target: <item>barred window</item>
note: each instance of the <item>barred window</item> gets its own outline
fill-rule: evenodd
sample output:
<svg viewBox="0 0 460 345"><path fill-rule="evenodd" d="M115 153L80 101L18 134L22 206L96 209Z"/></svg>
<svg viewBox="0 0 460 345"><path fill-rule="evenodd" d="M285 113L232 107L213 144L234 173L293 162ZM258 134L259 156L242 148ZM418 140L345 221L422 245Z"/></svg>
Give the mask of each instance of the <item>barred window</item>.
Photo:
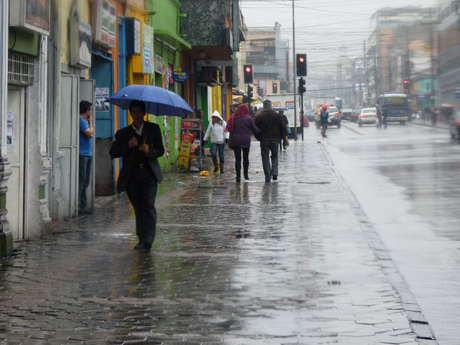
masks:
<svg viewBox="0 0 460 345"><path fill-rule="evenodd" d="M8 54L8 83L20 85L32 85L34 80L34 57L28 55L16 53L9 51Z"/></svg>

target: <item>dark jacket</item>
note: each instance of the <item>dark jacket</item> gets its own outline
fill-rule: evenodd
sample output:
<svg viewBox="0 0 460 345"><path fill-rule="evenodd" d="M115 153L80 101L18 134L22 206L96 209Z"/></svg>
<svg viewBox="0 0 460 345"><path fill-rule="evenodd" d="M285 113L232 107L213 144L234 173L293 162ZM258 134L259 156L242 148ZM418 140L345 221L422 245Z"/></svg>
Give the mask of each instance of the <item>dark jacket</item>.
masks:
<svg viewBox="0 0 460 345"><path fill-rule="evenodd" d="M119 175L117 186L117 191L123 191L125 190L131 174L134 160L139 149L139 145L130 149L128 142L136 133L131 125L117 131L115 135L115 139L112 143L110 154L112 158L122 157L122 168ZM156 124L148 122L144 122L143 135L146 139L146 142L149 146L149 154L147 158L148 163L158 182L160 184L163 178L160 165L158 161L159 157L163 156L165 149L164 149L160 127Z"/></svg>
<svg viewBox="0 0 460 345"><path fill-rule="evenodd" d="M325 111L321 111L320 116L320 122L323 126L323 124L328 124L328 122L329 114ZM325 117L324 115L325 113Z"/></svg>
<svg viewBox="0 0 460 345"><path fill-rule="evenodd" d="M261 141L278 141L282 139L286 132L286 126L282 118L279 113L271 109L264 109L256 116L255 120L255 124L261 131L259 137L256 136L257 139Z"/></svg>
<svg viewBox="0 0 460 345"><path fill-rule="evenodd" d="M260 129L255 126L253 119L249 116L242 116L234 120L234 131L231 135L231 146L239 146L250 147L251 143L251 138L250 129L256 136L261 132Z"/></svg>

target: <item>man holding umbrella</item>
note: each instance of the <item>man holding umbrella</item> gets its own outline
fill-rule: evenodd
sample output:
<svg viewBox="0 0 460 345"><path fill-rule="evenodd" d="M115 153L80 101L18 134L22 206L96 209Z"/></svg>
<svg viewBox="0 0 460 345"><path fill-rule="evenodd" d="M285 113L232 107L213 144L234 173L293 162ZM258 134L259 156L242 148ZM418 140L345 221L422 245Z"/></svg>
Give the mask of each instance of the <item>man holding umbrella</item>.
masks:
<svg viewBox="0 0 460 345"><path fill-rule="evenodd" d="M160 127L156 124L143 121L146 113L146 104L142 101L132 100L129 105L130 114L134 124L117 131L110 152L112 158L122 157L122 168L119 175L117 187L118 191L126 191L129 199L134 208L136 220L136 234L140 241L133 249L150 251L155 238L157 215L155 207L155 200L157 192L157 184L161 182L163 178L158 160L165 153Z"/></svg>

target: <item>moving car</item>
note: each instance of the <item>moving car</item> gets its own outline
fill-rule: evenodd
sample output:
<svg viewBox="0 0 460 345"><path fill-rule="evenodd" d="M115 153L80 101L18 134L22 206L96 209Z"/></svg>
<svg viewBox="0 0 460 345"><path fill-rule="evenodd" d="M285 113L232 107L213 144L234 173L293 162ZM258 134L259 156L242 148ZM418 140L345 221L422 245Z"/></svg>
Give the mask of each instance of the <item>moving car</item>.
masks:
<svg viewBox="0 0 460 345"><path fill-rule="evenodd" d="M328 123L328 126L335 125L338 127L336 128L341 128L341 116L337 108L335 107L329 107L325 110L329 113L329 119L332 121ZM316 125L318 129L321 128L320 114L319 112L316 118Z"/></svg>
<svg viewBox="0 0 460 345"><path fill-rule="evenodd" d="M360 113L358 117L358 124L360 127L364 124L375 124L377 119L377 113L376 108L363 108Z"/></svg>
<svg viewBox="0 0 460 345"><path fill-rule="evenodd" d="M357 122L358 116L360 112L361 109L356 108L352 110L352 115L351 122Z"/></svg>
<svg viewBox="0 0 460 345"><path fill-rule="evenodd" d="M351 121L352 117L352 115L353 109L342 109L342 120L347 120Z"/></svg>
<svg viewBox="0 0 460 345"><path fill-rule="evenodd" d="M457 112L451 119L449 122L449 127L450 135L452 139L455 139L455 137L460 138L460 112Z"/></svg>

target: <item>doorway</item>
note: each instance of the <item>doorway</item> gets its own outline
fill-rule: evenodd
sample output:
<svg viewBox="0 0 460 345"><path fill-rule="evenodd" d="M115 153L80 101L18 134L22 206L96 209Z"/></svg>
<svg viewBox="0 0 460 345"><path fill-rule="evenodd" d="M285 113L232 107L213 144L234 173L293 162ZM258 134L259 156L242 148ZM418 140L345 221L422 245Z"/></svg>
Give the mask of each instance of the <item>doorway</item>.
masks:
<svg viewBox="0 0 460 345"><path fill-rule="evenodd" d="M25 138L25 89L21 87L14 87L10 86L8 90L7 115L7 145L8 159L10 163L10 168L12 173L7 183L8 187L6 206L8 213L8 219L14 240L25 238L24 227L24 193L26 180L24 165L26 152L25 147L26 143Z"/></svg>

